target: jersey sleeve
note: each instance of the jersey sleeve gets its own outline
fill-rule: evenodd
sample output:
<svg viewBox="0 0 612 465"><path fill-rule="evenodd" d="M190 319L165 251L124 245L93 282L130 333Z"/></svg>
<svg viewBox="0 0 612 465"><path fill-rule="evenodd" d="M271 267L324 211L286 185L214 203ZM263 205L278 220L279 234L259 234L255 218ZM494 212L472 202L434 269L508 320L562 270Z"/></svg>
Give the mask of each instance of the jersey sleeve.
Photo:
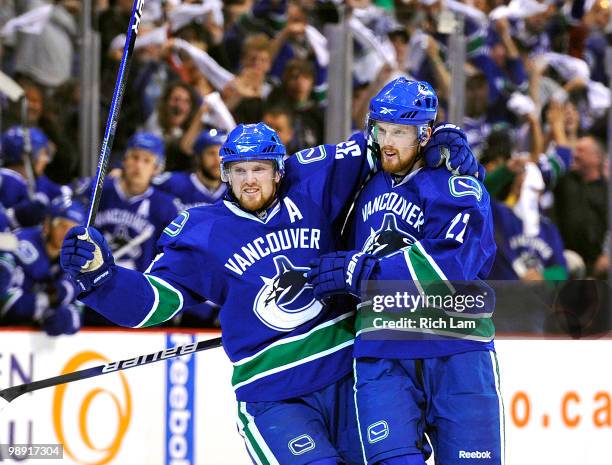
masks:
<svg viewBox="0 0 612 465"><path fill-rule="evenodd" d="M211 259L200 244L207 244L206 232L196 231L189 223L189 212L183 212L166 227L158 242L160 252L146 271L142 273L120 267L115 268L113 276L101 286L79 299L118 325L138 328L158 325L172 318L185 308L197 305L209 300L222 303L225 295L225 286Z"/></svg>
<svg viewBox="0 0 612 465"><path fill-rule="evenodd" d="M436 186L430 189L430 195L423 199L424 222L422 239L400 253L380 260L378 279L411 279L420 287L419 291L427 293L429 287L439 288L441 281L453 292L452 284L447 281L470 281L486 278L494 261L496 248L494 240L492 218L488 194L479 181L469 176L451 176L446 186Z"/></svg>
<svg viewBox="0 0 612 465"><path fill-rule="evenodd" d="M297 152L287 160L287 179L290 184L299 183L311 198L319 204L332 221L338 218L352 201L371 172L376 171L376 163L372 150L368 146L362 133L356 133L347 141L334 145L322 145Z"/></svg>

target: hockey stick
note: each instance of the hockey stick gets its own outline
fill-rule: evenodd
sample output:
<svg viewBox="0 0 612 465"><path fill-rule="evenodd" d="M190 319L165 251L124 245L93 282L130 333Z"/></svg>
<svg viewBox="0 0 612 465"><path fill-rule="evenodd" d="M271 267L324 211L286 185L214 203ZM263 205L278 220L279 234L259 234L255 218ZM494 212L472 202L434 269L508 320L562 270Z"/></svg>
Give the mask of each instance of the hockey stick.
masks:
<svg viewBox="0 0 612 465"><path fill-rule="evenodd" d="M94 187L89 208L88 217L86 225L88 227L93 226L101 197L104 180L107 173L111 152L113 142L118 122L118 116L123 98L128 74L135 43L142 14L144 0L134 0L130 21L127 32L126 39L113 94L112 100L100 153Z"/></svg>
<svg viewBox="0 0 612 465"><path fill-rule="evenodd" d="M166 349L150 354L138 356L134 358L110 363L53 377L0 390L0 412L12 401L23 394L50 387L74 381L82 380L109 373L111 373L168 359L198 352L218 347L222 345L222 339L219 337Z"/></svg>

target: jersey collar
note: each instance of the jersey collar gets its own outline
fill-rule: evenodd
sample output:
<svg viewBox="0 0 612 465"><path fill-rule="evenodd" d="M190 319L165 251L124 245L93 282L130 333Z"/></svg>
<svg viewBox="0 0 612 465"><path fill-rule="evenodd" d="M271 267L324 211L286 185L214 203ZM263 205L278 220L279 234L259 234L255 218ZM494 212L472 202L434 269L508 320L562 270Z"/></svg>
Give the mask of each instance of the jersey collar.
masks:
<svg viewBox="0 0 612 465"><path fill-rule="evenodd" d="M153 188L150 186L141 194L134 196L128 196L122 189L120 185L120 178L115 178L113 185L117 194L121 200L125 201L129 203L136 203L146 198L150 197L153 193Z"/></svg>
<svg viewBox="0 0 612 465"><path fill-rule="evenodd" d="M422 168L423 167L420 167L415 170L407 174L400 182L396 184L393 180L393 176L388 173L385 173L389 180L390 180L392 188L395 188L401 186L405 184L417 174Z"/></svg>
<svg viewBox="0 0 612 465"><path fill-rule="evenodd" d="M226 183L221 183L217 189L213 191L207 188L198 178L196 173L190 173L190 179L193 185L197 190L203 194L208 196L215 200L215 201L221 197L222 197L226 190Z"/></svg>
<svg viewBox="0 0 612 465"><path fill-rule="evenodd" d="M237 205L229 200L225 199L223 202L228 209L237 216L251 220L256 221L262 224L266 224L279 212L281 207L280 202L276 202L276 204L272 207L267 210L265 218L260 218L257 216L243 210Z"/></svg>

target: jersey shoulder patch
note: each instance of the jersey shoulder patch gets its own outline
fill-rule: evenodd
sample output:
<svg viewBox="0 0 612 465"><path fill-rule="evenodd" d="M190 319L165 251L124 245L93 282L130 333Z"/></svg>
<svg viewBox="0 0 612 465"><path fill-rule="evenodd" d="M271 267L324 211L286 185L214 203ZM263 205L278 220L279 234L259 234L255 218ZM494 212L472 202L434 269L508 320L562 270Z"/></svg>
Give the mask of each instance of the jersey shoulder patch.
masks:
<svg viewBox="0 0 612 465"><path fill-rule="evenodd" d="M461 198L459 197L473 196L476 198L479 203L483 197L483 190L482 186L478 181L478 180L471 176L465 176L451 176L448 181L450 193L453 197Z"/></svg>
<svg viewBox="0 0 612 465"><path fill-rule="evenodd" d="M327 157L327 152L324 145L320 145L313 148L304 149L294 154L299 163L303 164L307 164L312 163L323 160Z"/></svg>
<svg viewBox="0 0 612 465"><path fill-rule="evenodd" d="M163 233L171 237L175 237L179 235L185 226L190 216L188 211L185 210L180 212L176 218L169 224L166 227L163 231Z"/></svg>
<svg viewBox="0 0 612 465"><path fill-rule="evenodd" d="M37 249L34 244L29 241L25 240L19 240L17 248L15 253L21 262L25 265L30 265L34 263L39 257L39 253Z"/></svg>

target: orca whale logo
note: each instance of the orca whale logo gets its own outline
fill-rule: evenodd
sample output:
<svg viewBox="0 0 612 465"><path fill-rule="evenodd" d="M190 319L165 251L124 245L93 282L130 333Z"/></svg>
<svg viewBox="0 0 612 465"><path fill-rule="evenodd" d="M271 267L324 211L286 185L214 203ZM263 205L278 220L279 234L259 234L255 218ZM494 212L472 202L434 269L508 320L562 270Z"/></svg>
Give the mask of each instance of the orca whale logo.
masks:
<svg viewBox="0 0 612 465"><path fill-rule="evenodd" d="M253 309L258 318L267 326L278 331L289 331L319 315L322 308L322 303L316 300L312 291L312 286L308 284L305 275L309 268L294 266L286 256L282 255L274 257L276 273L272 278L260 276L264 284L256 296Z"/></svg>
<svg viewBox="0 0 612 465"><path fill-rule="evenodd" d="M409 247L417 241L414 236L403 230L398 227L396 216L392 213L385 213L381 227L377 231L371 230L370 236L364 245L363 252L368 254L372 254L378 257L387 256L399 250Z"/></svg>

